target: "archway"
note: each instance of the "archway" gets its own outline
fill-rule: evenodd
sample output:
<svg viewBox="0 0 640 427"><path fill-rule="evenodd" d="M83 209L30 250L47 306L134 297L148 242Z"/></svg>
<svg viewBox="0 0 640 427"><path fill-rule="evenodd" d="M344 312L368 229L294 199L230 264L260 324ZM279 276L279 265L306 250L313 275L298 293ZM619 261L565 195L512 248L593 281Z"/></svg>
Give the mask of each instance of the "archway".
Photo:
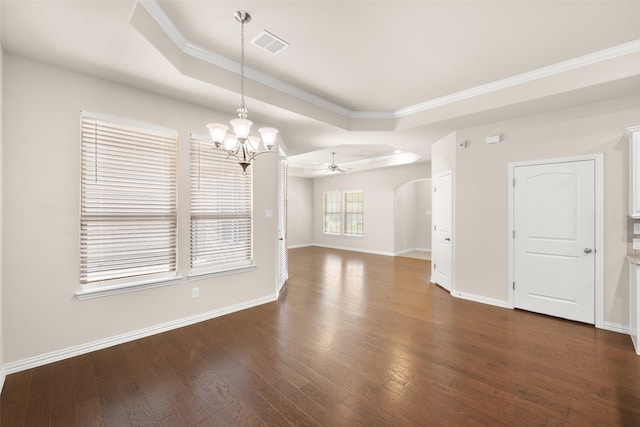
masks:
<svg viewBox="0 0 640 427"><path fill-rule="evenodd" d="M394 189L394 255L399 255L430 259L431 251L431 179L421 179L402 184Z"/></svg>

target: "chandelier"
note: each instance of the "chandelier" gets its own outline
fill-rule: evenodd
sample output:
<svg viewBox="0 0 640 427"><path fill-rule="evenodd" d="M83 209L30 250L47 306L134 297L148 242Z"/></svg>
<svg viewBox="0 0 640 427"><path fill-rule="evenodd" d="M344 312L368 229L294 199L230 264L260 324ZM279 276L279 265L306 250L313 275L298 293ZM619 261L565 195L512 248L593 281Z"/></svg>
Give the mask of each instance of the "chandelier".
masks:
<svg viewBox="0 0 640 427"><path fill-rule="evenodd" d="M245 107L245 101L244 97L245 93L244 58L244 24L251 22L251 15L244 11L237 11L234 15L235 19L241 24L241 30L240 85L241 99L240 106L237 110L238 118L231 120L230 123L233 129L233 134L227 134L228 126L223 124L215 123L206 124L216 149L224 150L229 155L237 159L245 174L248 166L250 165L254 158L261 154L272 152L275 142L278 129L270 127L258 128L261 137L249 135L251 127L253 123L247 118L249 112Z"/></svg>

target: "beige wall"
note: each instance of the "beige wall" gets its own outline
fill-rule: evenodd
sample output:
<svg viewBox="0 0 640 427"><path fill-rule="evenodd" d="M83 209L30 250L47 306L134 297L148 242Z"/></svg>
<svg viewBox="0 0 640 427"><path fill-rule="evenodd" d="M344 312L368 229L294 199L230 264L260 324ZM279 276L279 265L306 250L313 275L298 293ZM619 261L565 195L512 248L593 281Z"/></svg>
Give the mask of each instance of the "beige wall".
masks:
<svg viewBox="0 0 640 427"><path fill-rule="evenodd" d="M402 184L421 179L430 178L430 165L426 163L415 164L349 174L338 174L323 178L316 178L313 182L314 187L313 204L314 208L313 223L313 243L319 245L368 252L393 255L395 242L394 231L395 212L394 205L394 193L396 188ZM341 236L323 235L323 192L335 191L362 190L364 194L365 214L364 237Z"/></svg>
<svg viewBox="0 0 640 427"><path fill-rule="evenodd" d="M205 134L207 122L228 120L232 117L193 105L56 68L13 55L4 55L4 80L5 124L3 136L4 158L4 298L4 364L170 322L257 299L275 297L276 287L277 219L265 219L264 210L277 211L277 156L261 156L254 167L254 252L257 269L253 272L191 282L186 279L189 269L189 132ZM179 135L178 180L178 271L185 279L177 285L82 301L77 301L73 294L79 289L80 114L82 110L112 115L176 129ZM200 299L191 299L191 287L199 287Z"/></svg>
<svg viewBox="0 0 640 427"><path fill-rule="evenodd" d="M431 216L429 212L431 211L431 179L423 179L403 184L395 189L395 213L394 217L395 229L395 243L394 250L396 254L402 253L413 250L430 250L431 244Z"/></svg>
<svg viewBox="0 0 640 427"><path fill-rule="evenodd" d="M458 131L454 139L439 146L434 145L433 172L452 166L450 160L441 155L445 144L455 156L453 169L454 183L454 290L466 293L506 301L508 289L507 280L507 201L508 189L507 185L508 163L513 162L604 153L605 204L604 209L605 223L604 322L626 327L628 322L627 275L625 267L628 181L627 144L624 135L626 127L640 124L640 97L636 96L498 123ZM484 144L485 137L497 133L503 134L503 142L495 145ZM463 150L455 149L455 141L468 140L468 148Z"/></svg>
<svg viewBox="0 0 640 427"><path fill-rule="evenodd" d="M290 176L288 186L288 210L287 239L288 247L295 247L308 246L312 244L313 204L313 180L309 178L295 177Z"/></svg>

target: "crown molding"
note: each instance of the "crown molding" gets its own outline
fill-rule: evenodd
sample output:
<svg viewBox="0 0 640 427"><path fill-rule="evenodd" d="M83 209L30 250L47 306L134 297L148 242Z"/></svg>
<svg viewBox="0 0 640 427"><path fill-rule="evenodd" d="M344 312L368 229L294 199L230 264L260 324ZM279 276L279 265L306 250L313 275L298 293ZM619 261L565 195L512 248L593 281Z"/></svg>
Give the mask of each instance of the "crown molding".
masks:
<svg viewBox="0 0 640 427"><path fill-rule="evenodd" d="M274 77L249 67L245 67L245 75L249 78L271 88L315 105L350 119L396 119L409 116L523 84L542 79L627 55L640 52L640 39L632 41L544 67L460 91L395 110L381 111L354 111L285 82ZM160 27L183 53L234 73L240 74L240 67L239 63L188 41L155 0L139 0L139 2Z"/></svg>
<svg viewBox="0 0 640 427"><path fill-rule="evenodd" d="M182 33L165 13L156 0L141 0L139 2L161 28L183 53L234 73L240 75L240 63L204 48L187 40ZM352 111L337 104L264 73L245 65L245 76L268 87L298 98L346 117L351 117Z"/></svg>

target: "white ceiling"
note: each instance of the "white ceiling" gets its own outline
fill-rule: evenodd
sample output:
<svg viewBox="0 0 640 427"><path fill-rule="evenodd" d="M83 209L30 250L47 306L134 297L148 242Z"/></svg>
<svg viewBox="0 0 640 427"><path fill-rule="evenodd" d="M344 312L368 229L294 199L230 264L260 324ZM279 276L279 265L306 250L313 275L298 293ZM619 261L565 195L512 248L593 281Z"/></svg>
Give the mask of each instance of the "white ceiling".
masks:
<svg viewBox="0 0 640 427"><path fill-rule="evenodd" d="M368 152L369 162L356 162L354 170L385 166L389 151L412 152L428 161L430 143L458 128L640 92L640 1L267 1L13 1L0 2L3 50L231 113L238 107L239 24L232 18L235 10L247 10L253 21L246 26L247 102L251 119L278 127L294 164L311 169L330 162L330 152L337 151L336 163L354 161L353 156ZM289 42L291 46L275 57L248 42L264 29Z"/></svg>

